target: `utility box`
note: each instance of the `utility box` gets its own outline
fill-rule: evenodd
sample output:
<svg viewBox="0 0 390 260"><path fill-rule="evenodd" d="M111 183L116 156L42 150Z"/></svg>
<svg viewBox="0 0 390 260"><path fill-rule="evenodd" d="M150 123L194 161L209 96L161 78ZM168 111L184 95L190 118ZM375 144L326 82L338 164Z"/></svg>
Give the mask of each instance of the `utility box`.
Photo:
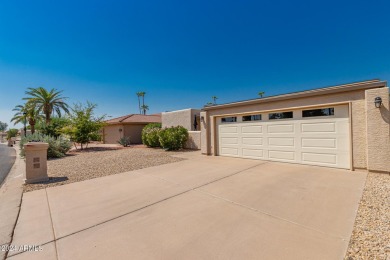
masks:
<svg viewBox="0 0 390 260"><path fill-rule="evenodd" d="M49 146L48 143L36 142L29 142L24 145L25 152L26 168L26 176L25 183L29 184L34 183L48 181L49 179L47 172L47 150Z"/></svg>

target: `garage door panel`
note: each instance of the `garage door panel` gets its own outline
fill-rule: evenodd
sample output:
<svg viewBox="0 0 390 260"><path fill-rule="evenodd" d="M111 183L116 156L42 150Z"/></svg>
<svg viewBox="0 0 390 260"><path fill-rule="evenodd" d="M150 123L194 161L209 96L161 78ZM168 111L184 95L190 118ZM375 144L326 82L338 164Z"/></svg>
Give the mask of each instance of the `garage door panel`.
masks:
<svg viewBox="0 0 390 260"><path fill-rule="evenodd" d="M294 151L285 151L269 150L268 154L268 158L270 159L279 160L283 160L294 161L295 159L295 155Z"/></svg>
<svg viewBox="0 0 390 260"><path fill-rule="evenodd" d="M335 138L313 138L315 137L309 138L303 137L301 140L301 147L304 148L336 148L337 143L337 139Z"/></svg>
<svg viewBox="0 0 390 260"><path fill-rule="evenodd" d="M238 127L236 126L227 126L220 128L220 133L238 133Z"/></svg>
<svg viewBox="0 0 390 260"><path fill-rule="evenodd" d="M302 123L301 126L301 132L304 133L319 133L317 132L326 133L335 133L336 131L336 123L334 122L326 122L322 123Z"/></svg>
<svg viewBox="0 0 390 260"><path fill-rule="evenodd" d="M246 126L242 126L241 129L241 133L245 134L246 133L252 134L254 133L258 134L259 132L260 134L263 133L263 126L259 126L250 125Z"/></svg>
<svg viewBox="0 0 390 260"><path fill-rule="evenodd" d="M294 124L290 123L292 124L282 124L268 125L267 130L267 132L271 134L288 133L294 133Z"/></svg>
<svg viewBox="0 0 390 260"><path fill-rule="evenodd" d="M242 137L242 144L245 145L262 145L263 143L263 138L261 137Z"/></svg>
<svg viewBox="0 0 390 260"><path fill-rule="evenodd" d="M252 149L244 148L243 147L242 152L243 157L255 158L259 158L260 159L264 158L264 151L260 149Z"/></svg>
<svg viewBox="0 0 390 260"><path fill-rule="evenodd" d="M271 146L275 146L290 147L294 147L295 145L294 138L292 137L269 137L268 140L268 145Z"/></svg>
<svg viewBox="0 0 390 260"><path fill-rule="evenodd" d="M222 137L221 139L224 144L234 144L238 145L238 137Z"/></svg>
<svg viewBox="0 0 390 260"><path fill-rule="evenodd" d="M230 147L232 148L227 147L223 147L222 149L221 147L221 155L236 156L238 156L238 148L234 148Z"/></svg>
<svg viewBox="0 0 390 260"><path fill-rule="evenodd" d="M337 165L337 156L334 154L316 153L307 153L303 152L301 157L302 159L302 161L314 163L321 163Z"/></svg>

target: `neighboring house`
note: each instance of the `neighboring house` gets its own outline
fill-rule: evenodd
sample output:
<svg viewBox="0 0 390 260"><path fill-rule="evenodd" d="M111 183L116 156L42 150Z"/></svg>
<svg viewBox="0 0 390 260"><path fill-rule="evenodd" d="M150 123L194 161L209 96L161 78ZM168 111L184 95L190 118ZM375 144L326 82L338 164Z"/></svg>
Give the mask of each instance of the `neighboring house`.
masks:
<svg viewBox="0 0 390 260"><path fill-rule="evenodd" d="M147 124L152 123L161 123L161 114L145 115L135 114L127 115L105 121L106 125L103 128L103 143L108 144L116 144L120 138L125 137L130 137L131 144L138 144L142 143L142 130Z"/></svg>
<svg viewBox="0 0 390 260"><path fill-rule="evenodd" d="M167 112L162 112L162 127L182 126L186 128L189 132L189 136L188 140L183 148L192 149L200 149L201 143L200 136L201 138L200 129L200 114L201 110L197 109L185 109L181 110Z"/></svg>
<svg viewBox="0 0 390 260"><path fill-rule="evenodd" d="M390 133L389 90L386 81L372 80L287 94L205 107L201 114L201 149L203 154L227 156L277 161L339 168L350 169L367 169L371 171L390 172Z"/></svg>

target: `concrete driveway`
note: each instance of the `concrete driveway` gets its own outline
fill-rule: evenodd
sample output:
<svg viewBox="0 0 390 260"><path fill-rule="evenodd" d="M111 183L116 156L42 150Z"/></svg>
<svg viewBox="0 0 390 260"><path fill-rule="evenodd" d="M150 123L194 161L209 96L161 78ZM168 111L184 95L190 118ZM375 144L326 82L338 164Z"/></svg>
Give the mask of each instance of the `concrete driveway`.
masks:
<svg viewBox="0 0 390 260"><path fill-rule="evenodd" d="M24 194L22 206L13 241L15 251L9 252L8 258L13 259L342 259L345 255L367 173L310 166L242 159L202 156L191 153L188 160L179 162L36 191ZM20 245L41 245L34 251L21 252Z"/></svg>

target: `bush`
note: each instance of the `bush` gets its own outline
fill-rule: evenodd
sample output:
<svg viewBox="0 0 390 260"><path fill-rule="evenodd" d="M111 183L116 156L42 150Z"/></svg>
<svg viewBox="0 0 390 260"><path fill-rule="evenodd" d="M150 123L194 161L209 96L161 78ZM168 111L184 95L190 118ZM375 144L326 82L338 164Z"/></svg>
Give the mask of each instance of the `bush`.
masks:
<svg viewBox="0 0 390 260"><path fill-rule="evenodd" d="M7 139L9 139L13 137L16 137L18 132L18 129L9 129L7 132Z"/></svg>
<svg viewBox="0 0 390 260"><path fill-rule="evenodd" d="M23 158L25 154L24 148L24 144L25 144L31 141L40 142L44 142L49 144L47 155L48 158L57 158L64 157L66 153L70 150L71 146L71 145L70 141L61 137L56 138L51 136L36 133L22 138L20 142L20 146L21 152L20 154Z"/></svg>
<svg viewBox="0 0 390 260"><path fill-rule="evenodd" d="M90 134L90 141L98 141L98 142L102 141L102 134L101 136L100 131L93 133Z"/></svg>
<svg viewBox="0 0 390 260"><path fill-rule="evenodd" d="M126 147L130 146L131 142L130 141L130 137L123 137L117 142L120 144L125 147Z"/></svg>
<svg viewBox="0 0 390 260"><path fill-rule="evenodd" d="M41 134L46 135L52 136L56 138L58 138L62 133L62 129L70 124L70 120L69 118L61 117L51 117L51 122L47 124L43 121L39 122L36 126L36 130L38 130Z"/></svg>
<svg viewBox="0 0 390 260"><path fill-rule="evenodd" d="M184 145L188 138L188 130L185 128L181 126L175 126L177 127L173 127L162 129L159 134L159 140L161 147L167 150L177 150L182 149Z"/></svg>
<svg viewBox="0 0 390 260"><path fill-rule="evenodd" d="M152 123L145 126L142 131L142 140L143 144L148 146L149 147L160 147L159 136L159 134L161 130L161 124L159 123Z"/></svg>

